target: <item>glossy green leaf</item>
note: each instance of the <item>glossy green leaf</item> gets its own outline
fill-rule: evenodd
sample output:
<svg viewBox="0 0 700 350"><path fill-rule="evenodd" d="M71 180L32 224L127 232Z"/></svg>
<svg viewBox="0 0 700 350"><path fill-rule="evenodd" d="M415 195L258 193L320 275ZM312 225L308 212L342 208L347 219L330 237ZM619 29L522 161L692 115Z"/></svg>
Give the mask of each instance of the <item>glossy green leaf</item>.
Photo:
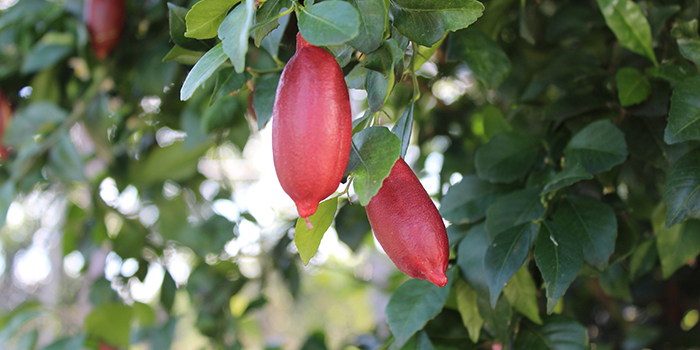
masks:
<svg viewBox="0 0 700 350"><path fill-rule="evenodd" d="M400 156L404 157L410 143L413 121L413 111L414 105L412 101L406 108L403 115L396 123L392 130L399 138L401 142L401 151Z"/></svg>
<svg viewBox="0 0 700 350"><path fill-rule="evenodd" d="M498 234L493 240L486 251L484 258L484 266L489 287L490 293L490 303L492 308L496 306L500 293L511 278L522 266L528 254L531 240L536 233L537 224L532 223L525 223L518 226L512 227Z"/></svg>
<svg viewBox="0 0 700 350"><path fill-rule="evenodd" d="M700 176L700 150L694 150L681 157L671 168L666 177L666 183L663 193L667 208L667 215L665 221L666 228L677 224L687 218L700 218Z"/></svg>
<svg viewBox="0 0 700 350"><path fill-rule="evenodd" d="M513 350L584 350L589 349L587 328L565 315L551 315L543 319L544 324L540 326L527 322L523 323L518 333L513 346Z"/></svg>
<svg viewBox="0 0 700 350"><path fill-rule="evenodd" d="M67 131L60 136L56 145L49 150L49 163L52 167L52 170L62 179L68 182L73 181L83 181L85 178L83 171L84 171L83 160L72 141Z"/></svg>
<svg viewBox="0 0 700 350"><path fill-rule="evenodd" d="M195 4L187 13L185 18L187 30L185 36L189 38L202 39L216 38L219 27L232 7L237 4L241 0L201 0Z"/></svg>
<svg viewBox="0 0 700 350"><path fill-rule="evenodd" d="M427 334L426 331L419 331L410 338L400 349L403 350L435 350L435 348Z"/></svg>
<svg viewBox="0 0 700 350"><path fill-rule="evenodd" d="M446 219L456 224L476 222L481 219L486 215L486 211L496 200L498 196L506 192L506 188L481 179L475 175L467 175L461 181L450 187L446 195L442 198L440 210L441 215Z"/></svg>
<svg viewBox="0 0 700 350"><path fill-rule="evenodd" d="M365 207L370 200L379 190L382 185L384 180L389 174L397 159L399 158L401 145L399 140L388 128L382 127L371 127L353 135L353 144L349 162L357 165L352 171L355 175L354 184L354 189L359 198L360 204Z"/></svg>
<svg viewBox="0 0 700 350"><path fill-rule="evenodd" d="M477 293L468 283L461 279L458 279L455 284L453 291L456 295L458 311L460 312L464 326L467 328L470 338L473 343L477 343L479 338L481 329L484 323L484 321L479 313L477 299Z"/></svg>
<svg viewBox="0 0 700 350"><path fill-rule="evenodd" d="M29 74L34 73L49 67L68 56L74 51L75 39L71 33L67 33L49 32L36 44L22 61L21 70L23 74Z"/></svg>
<svg viewBox="0 0 700 350"><path fill-rule="evenodd" d="M452 0L429 2L414 0L392 0L390 11L394 20L393 24L401 34L421 45L430 47L443 38L446 31L455 31L466 27L475 22L483 14L484 6L476 0Z"/></svg>
<svg viewBox="0 0 700 350"><path fill-rule="evenodd" d="M316 212L308 218L312 225L310 231L304 218L299 218L296 223L294 241L300 256L304 265L308 265L309 261L316 253L320 244L321 240L333 221L336 212L338 201L338 197L334 197L320 203Z"/></svg>
<svg viewBox="0 0 700 350"><path fill-rule="evenodd" d="M284 16L278 19L279 26L262 39L261 44L262 47L269 52L272 57L278 57L279 48L291 16Z"/></svg>
<svg viewBox="0 0 700 350"><path fill-rule="evenodd" d="M359 64L358 64L345 76L345 80L348 88L353 89L365 89L366 77L368 70Z"/></svg>
<svg viewBox="0 0 700 350"><path fill-rule="evenodd" d="M291 0L268 0L263 3L257 11L255 15L255 23L263 23L277 16L282 10L291 8L292 4ZM255 40L255 45L259 47L261 44L263 39L281 24L277 20L273 20L273 21L253 31L253 35Z"/></svg>
<svg viewBox="0 0 700 350"><path fill-rule="evenodd" d="M357 36L348 42L349 45L362 52L368 54L379 47L383 38L383 34L389 23L388 11L384 0L350 0L349 3L356 9L359 14L359 31Z"/></svg>
<svg viewBox="0 0 700 350"><path fill-rule="evenodd" d="M381 109L388 98L390 92L394 85L394 74L383 74L379 72L371 70L368 70L366 74L366 83L365 83L368 96L367 98L370 109L370 111L375 112L379 111Z"/></svg>
<svg viewBox="0 0 700 350"><path fill-rule="evenodd" d="M669 227L664 224L664 214L663 205L659 205L652 215L652 221L654 232L656 236L656 245L664 278L669 278L676 270L694 260L700 253L700 220L691 220Z"/></svg>
<svg viewBox="0 0 700 350"><path fill-rule="evenodd" d="M651 92L651 85L648 79L640 72L636 69L631 67L625 67L618 70L615 77L618 90L618 96L621 106L625 107L637 104L647 99Z"/></svg>
<svg viewBox="0 0 700 350"><path fill-rule="evenodd" d="M551 314L559 300L576 277L583 265L583 252L580 244L575 236L571 235L565 227L561 227L557 223L549 221L542 221L535 245L534 255L536 263L541 273L545 283L547 302L547 313Z"/></svg>
<svg viewBox="0 0 700 350"><path fill-rule="evenodd" d="M490 303L489 298L479 295L477 300L479 312L488 328L495 337L496 339L503 340L508 339L511 335L513 333L515 324L513 321L513 309L505 296L501 296L498 300L494 308Z"/></svg>
<svg viewBox="0 0 700 350"><path fill-rule="evenodd" d="M682 81L673 91L669 113L668 125L665 130L664 139L666 143L671 144L684 141L700 139L700 76L696 76Z"/></svg>
<svg viewBox="0 0 700 350"><path fill-rule="evenodd" d="M448 272L449 281L447 286L441 288L426 280L412 279L401 285L392 295L386 308L386 312L387 322L391 331L395 338L394 345L399 348L405 344L411 336L424 327L427 322L435 317L442 309L449 295L451 285L454 278L454 269Z"/></svg>
<svg viewBox="0 0 700 350"><path fill-rule="evenodd" d="M486 213L486 228L491 238L494 238L500 233L509 228L531 221L540 219L544 214L545 208L541 201L541 187L530 187L525 189L512 192L501 197L489 207Z"/></svg>
<svg viewBox="0 0 700 350"><path fill-rule="evenodd" d="M15 116L5 132L2 140L3 144L18 147L28 142L33 142L33 137L35 134L45 132L52 129L58 124L64 121L68 117L68 113L54 104L46 102L31 103L26 108L18 110Z"/></svg>
<svg viewBox="0 0 700 350"><path fill-rule="evenodd" d="M595 198L576 196L567 196L559 205L554 215L553 219L560 227L565 229L577 238L583 250L585 261L602 271L607 267L609 257L614 251L618 228L615 214L612 208Z"/></svg>
<svg viewBox="0 0 700 350"><path fill-rule="evenodd" d="M186 29L186 15L188 11L186 8L181 7L169 2L168 5L169 28L172 41L178 46L188 50L205 51L210 47L203 42L195 39L189 38L185 36Z"/></svg>
<svg viewBox="0 0 700 350"><path fill-rule="evenodd" d="M513 182L525 176L532 166L536 158L539 148L535 140L529 138L515 133L501 133L493 137L489 142L478 149L475 156L475 163L478 176L483 179L493 182Z"/></svg>
<svg viewBox="0 0 700 350"><path fill-rule="evenodd" d="M242 88L246 80L246 74L237 73L232 67L228 67L218 70L216 78L216 83L210 99L210 105L217 101L220 98L231 95Z"/></svg>
<svg viewBox="0 0 700 350"><path fill-rule="evenodd" d="M652 46L651 30L648 22L639 6L633 0L597 0L598 4L608 26L613 32L617 38L620 45L634 52L647 57L657 66L657 61Z"/></svg>
<svg viewBox="0 0 700 350"><path fill-rule="evenodd" d="M489 286L486 277L486 271L484 267L484 257L491 242L486 231L484 222L471 228L465 237L461 240L457 249L457 264L462 275L472 288L480 295L486 298L489 298Z"/></svg>
<svg viewBox="0 0 700 350"><path fill-rule="evenodd" d="M298 9L296 13L297 14L299 30L306 41L313 45L320 46L344 44L358 36L360 23L360 17L357 10L347 2L336 0L322 2L311 6Z"/></svg>
<svg viewBox="0 0 700 350"><path fill-rule="evenodd" d="M133 308L122 304L104 304L98 306L92 310L85 320L85 329L90 336L98 339L103 340L109 344L126 347L130 342L130 329L133 312Z"/></svg>
<svg viewBox="0 0 700 350"><path fill-rule="evenodd" d="M229 13L221 24L218 29L218 37L222 40L223 50L231 61L237 73L242 73L245 67L245 57L248 50L248 46L249 32L253 22L253 18L255 14L254 0L245 0L242 4Z"/></svg>
<svg viewBox="0 0 700 350"><path fill-rule="evenodd" d="M205 133L209 133L215 130L233 126L238 116L242 117L242 111L243 107L241 107L236 96L228 95L215 101L204 113L200 120L200 124L201 130Z"/></svg>
<svg viewBox="0 0 700 350"><path fill-rule="evenodd" d="M199 59L205 54L203 52L197 51L188 50L182 47L175 45L161 61L166 62L176 61L176 62L188 65L192 65L196 64Z"/></svg>
<svg viewBox="0 0 700 350"><path fill-rule="evenodd" d="M512 306L519 312L537 324L542 324L542 320L539 314L539 309L537 299L538 290L526 264L525 263L509 281L505 287L503 292Z"/></svg>
<svg viewBox="0 0 700 350"><path fill-rule="evenodd" d="M478 80L482 82L487 88L492 89L497 88L508 76L512 68L512 65L508 57L498 44L476 28L468 28L458 31L449 37L448 58L453 59L457 59L463 61Z"/></svg>
<svg viewBox="0 0 700 350"><path fill-rule="evenodd" d="M368 220L365 209L361 206L354 203L348 202L339 209L336 218L335 226L339 239L349 247L353 252L357 252L366 236L371 232L371 227Z"/></svg>
<svg viewBox="0 0 700 350"><path fill-rule="evenodd" d="M254 94L253 106L256 112L258 129L261 130L272 116L273 106L274 106L275 96L281 74L274 74L270 74L260 77L256 86Z"/></svg>
<svg viewBox="0 0 700 350"><path fill-rule="evenodd" d="M188 100L193 94L197 88L201 85L217 70L219 66L225 62L228 57L223 49L223 44L219 43L202 56L200 60L193 67L188 74L180 90L180 99L183 101Z"/></svg>
<svg viewBox="0 0 700 350"><path fill-rule="evenodd" d="M582 165L588 172L593 174L608 170L614 166L623 162L628 155L624 135L619 129L608 120L600 120L590 124L576 134L570 141L564 150L565 154L565 162L568 167L573 167L577 163Z"/></svg>
<svg viewBox="0 0 700 350"><path fill-rule="evenodd" d="M682 23L672 29L671 33L676 39L680 51L683 57L695 63L696 65L700 65L700 36L698 33L698 19L694 19L688 22Z"/></svg>
<svg viewBox="0 0 700 350"><path fill-rule="evenodd" d="M551 180L547 183L542 191L542 194L558 190L559 189L570 186L580 181L584 180L588 180L593 178L593 176L585 170L581 164L577 163L572 167L569 167L556 174Z"/></svg>

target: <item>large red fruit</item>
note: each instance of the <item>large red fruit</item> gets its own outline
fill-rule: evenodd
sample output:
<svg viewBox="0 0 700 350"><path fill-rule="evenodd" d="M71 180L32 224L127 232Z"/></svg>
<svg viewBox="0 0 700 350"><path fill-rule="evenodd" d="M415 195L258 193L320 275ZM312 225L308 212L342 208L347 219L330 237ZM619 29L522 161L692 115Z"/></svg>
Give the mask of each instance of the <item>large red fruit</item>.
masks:
<svg viewBox="0 0 700 350"><path fill-rule="evenodd" d="M352 132L351 112L348 92L342 71L332 54L322 48L311 45L298 34L296 52L286 65L282 73L276 93L272 117L272 140L274 165L282 188L294 200L300 217L307 218L316 212L319 202L333 193L337 188L345 171L350 151Z"/></svg>
<svg viewBox="0 0 700 350"><path fill-rule="evenodd" d="M90 37L91 45L97 58L104 59L118 44L124 26L125 18L125 5L124 0L85 0L83 18L86 24Z"/></svg>
<svg viewBox="0 0 700 350"><path fill-rule="evenodd" d="M10 122L12 114L12 109L9 102L2 92L0 90L0 162L5 161L9 156L10 152L7 147L2 144L2 139L6 129Z"/></svg>
<svg viewBox="0 0 700 350"><path fill-rule="evenodd" d="M447 281L446 273L449 257L449 245L445 227L442 219L436 207L414 173L403 159L399 158L394 165L389 175L384 181L382 186L366 207L367 214L372 228L377 239L388 256L401 271L412 277L427 280L441 287L446 285Z"/></svg>

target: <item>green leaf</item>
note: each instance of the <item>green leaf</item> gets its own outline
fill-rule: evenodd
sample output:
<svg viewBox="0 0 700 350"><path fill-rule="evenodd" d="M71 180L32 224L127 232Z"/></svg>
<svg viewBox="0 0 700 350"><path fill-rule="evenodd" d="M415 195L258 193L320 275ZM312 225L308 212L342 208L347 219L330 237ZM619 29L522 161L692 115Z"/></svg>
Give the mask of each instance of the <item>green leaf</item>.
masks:
<svg viewBox="0 0 700 350"><path fill-rule="evenodd" d="M308 265L311 258L316 254L322 238L330 226L336 213L338 201L336 196L320 203L316 212L308 218L313 226L310 231L307 227L307 224L304 218L299 218L296 223L294 242L304 265Z"/></svg>
<svg viewBox="0 0 700 350"><path fill-rule="evenodd" d="M97 339L103 340L109 344L125 347L129 345L130 341L130 329L133 312L132 308L126 305L120 304L105 304L95 307L85 320L85 329L88 334Z"/></svg>
<svg viewBox="0 0 700 350"><path fill-rule="evenodd" d="M86 334L79 334L72 337L68 337L57 340L43 348L40 350L69 350L82 349L86 339Z"/></svg>
<svg viewBox="0 0 700 350"><path fill-rule="evenodd" d="M581 164L577 163L573 167L569 167L565 169L558 173L547 183L542 191L542 194L558 190L559 189L570 186L580 181L584 180L588 180L593 178L593 176L585 170Z"/></svg>
<svg viewBox="0 0 700 350"><path fill-rule="evenodd" d="M242 88L246 80L246 74L237 73L232 67L227 67L217 71L216 84L211 96L210 106L220 98L231 95Z"/></svg>
<svg viewBox="0 0 700 350"><path fill-rule="evenodd" d="M263 38L261 44L263 48L269 52L272 57L278 57L279 48L291 16L284 16L278 19L279 26L276 28L269 34Z"/></svg>
<svg viewBox="0 0 700 350"><path fill-rule="evenodd" d="M651 85L648 79L637 69L630 67L625 67L618 70L615 77L618 90L618 96L621 106L625 107L640 103L648 98L651 93Z"/></svg>
<svg viewBox="0 0 700 350"><path fill-rule="evenodd" d="M671 30L671 34L676 38L679 49L683 57L693 62L697 65L700 65L700 36L698 33L698 19L694 19L688 22L681 23Z"/></svg>
<svg viewBox="0 0 700 350"><path fill-rule="evenodd" d="M242 108L239 104L238 100L236 96L228 95L215 101L204 113L200 120L200 128L205 133L209 133L215 130L230 127L234 125L238 117L242 117Z"/></svg>
<svg viewBox="0 0 700 350"><path fill-rule="evenodd" d="M512 192L509 194L501 197L489 207L486 213L486 228L491 238L494 238L500 233L509 228L531 221L540 219L545 212L545 208L541 201L540 195L541 187L532 187Z"/></svg>
<svg viewBox="0 0 700 350"><path fill-rule="evenodd" d="M510 338L515 326L517 323L513 321L513 311L508 299L504 296L500 297L497 302L495 308L490 304L489 299L490 298L479 295L477 299L479 312L488 328L495 337L497 339L504 341Z"/></svg>
<svg viewBox="0 0 700 350"><path fill-rule="evenodd" d="M172 41L178 46L188 50L203 51L208 50L209 46L198 40L186 37L185 33L187 29L185 19L188 11L187 9L168 2L169 13L169 28Z"/></svg>
<svg viewBox="0 0 700 350"><path fill-rule="evenodd" d="M700 221L696 220L689 220L683 223L669 227L664 225L664 214L663 205L659 205L652 215L652 221L654 232L656 236L656 244L661 264L664 279L670 277L676 270L694 260L697 255L700 254Z"/></svg>
<svg viewBox="0 0 700 350"><path fill-rule="evenodd" d="M629 303L633 302L629 283L630 279L626 270L622 263L618 262L608 267L600 276L599 281L601 289L608 295L621 299Z"/></svg>
<svg viewBox="0 0 700 350"><path fill-rule="evenodd" d="M584 350L589 349L587 331L585 327L567 316L561 315L551 315L543 319L544 324L540 326L527 322L523 322L515 340L513 348L517 350Z"/></svg>
<svg viewBox="0 0 700 350"><path fill-rule="evenodd" d="M596 0L604 17L607 25L614 33L620 45L634 52L647 57L656 65L658 65L652 46L651 30L648 22L639 6L633 0Z"/></svg>
<svg viewBox="0 0 700 350"><path fill-rule="evenodd" d="M451 0L428 2L417 0L392 0L390 11L394 20L393 24L400 33L421 45L429 47L442 39L446 31L455 31L466 27L475 22L483 14L484 6L476 0Z"/></svg>
<svg viewBox="0 0 700 350"><path fill-rule="evenodd" d="M197 167L199 158L203 156L207 149L211 146L211 142L206 142L193 149L186 149L184 142L176 142L169 146L161 148L157 148L152 151L143 159L132 166L129 170L129 178L132 183L143 184L147 185L156 182L168 180L175 181L179 181L188 179L197 173Z"/></svg>
<svg viewBox="0 0 700 350"><path fill-rule="evenodd" d="M483 110L483 122L484 134L489 141L492 138L496 135L505 132L509 132L513 130L512 126L510 124L505 118L500 110L495 106L490 104Z"/></svg>
<svg viewBox="0 0 700 350"><path fill-rule="evenodd" d="M359 14L359 29L358 34L355 38L348 42L349 45L362 52L368 54L378 48L382 42L383 34L388 26L389 22L388 10L384 0L350 0L349 3L356 9Z"/></svg>
<svg viewBox="0 0 700 350"><path fill-rule="evenodd" d="M424 327L427 322L435 317L442 309L449 295L451 284L454 279L454 268L448 274L449 281L447 286L440 288L428 281L416 279L411 279L400 286L392 295L387 305L386 310L387 322L395 338L394 345L399 348L405 344L411 336Z"/></svg>
<svg viewBox="0 0 700 350"><path fill-rule="evenodd" d="M564 150L565 156L565 162L568 167L573 167L577 163L582 165L589 173L593 174L608 170L614 166L623 162L628 155L624 135L621 131L608 120L600 120L590 124L576 134L570 141Z"/></svg>
<svg viewBox="0 0 700 350"><path fill-rule="evenodd" d="M368 96L367 99L371 112L375 112L379 111L387 100L390 92L394 85L394 75L389 73L387 74L383 74L369 69L366 74L366 83L365 83Z"/></svg>
<svg viewBox="0 0 700 350"><path fill-rule="evenodd" d="M70 33L60 33L52 31L43 36L39 42L33 46L31 50L23 60L21 70L22 74L29 74L34 73L49 67L68 56L73 52L75 44L75 37Z"/></svg>
<svg viewBox="0 0 700 350"><path fill-rule="evenodd" d="M388 128L382 127L371 127L354 134L352 140L352 148L349 163L357 165L352 171L355 175L353 182L355 191L358 196L361 205L366 206L374 195L378 192L383 183L384 179L388 177L392 168L399 157L401 145L399 139Z"/></svg>
<svg viewBox="0 0 700 350"><path fill-rule="evenodd" d="M536 263L541 273L545 283L547 302L547 313L551 315L555 306L570 284L576 277L583 265L583 253L580 244L574 236L569 234L564 227L560 227L557 223L549 221L543 221L540 227L540 231L536 240L534 254Z"/></svg>
<svg viewBox="0 0 700 350"><path fill-rule="evenodd" d="M537 227L535 223L526 223L518 226L512 227L498 234L493 240L486 251L484 258L484 266L489 287L490 293L490 303L492 308L495 307L499 296L506 284L511 278L520 268L523 264L528 254L531 241Z"/></svg>
<svg viewBox="0 0 700 350"><path fill-rule="evenodd" d="M613 209L599 200L588 197L572 196L567 196L560 204L555 213L553 219L560 227L567 230L570 234L577 238L583 250L585 261L602 271L607 267L609 258L614 251L618 228L617 221Z"/></svg>
<svg viewBox="0 0 700 350"><path fill-rule="evenodd" d="M81 157L72 141L68 132L64 132L60 137L56 145L49 150L49 163L58 176L67 181L77 181L77 182L85 180L83 162Z"/></svg>
<svg viewBox="0 0 700 350"><path fill-rule="evenodd" d="M486 271L484 267L484 257L488 248L491 243L485 228L485 224L482 223L471 228L465 237L461 240L457 249L457 264L462 275L472 288L480 295L487 298L489 297L489 286L486 277Z"/></svg>
<svg viewBox="0 0 700 350"><path fill-rule="evenodd" d="M629 265L629 275L630 281L634 281L645 274L652 270L656 265L657 252L655 239L649 239L642 242L636 246L630 258ZM664 230L665 226L660 229Z"/></svg>
<svg viewBox="0 0 700 350"><path fill-rule="evenodd" d="M261 130L265 125L272 115L276 92L281 74L274 73L276 74L270 74L260 77L256 86L254 94L253 106L255 110L257 118L258 129Z"/></svg>
<svg viewBox="0 0 700 350"><path fill-rule="evenodd" d="M241 0L201 0L195 4L187 13L185 18L187 30L185 36L189 38L202 39L209 39L217 36L217 30L232 7Z"/></svg>
<svg viewBox="0 0 700 350"><path fill-rule="evenodd" d="M228 57L224 52L222 43L219 43L202 56L203 57L199 60L188 74L180 90L180 99L183 101L188 100L193 94L196 89L201 85L216 71L219 66L225 62Z"/></svg>
<svg viewBox="0 0 700 350"><path fill-rule="evenodd" d="M199 51L194 51L188 50L179 46L175 45L168 53L163 59L162 62L168 62L175 61L179 63L190 65L196 64L199 59L203 56L203 53Z"/></svg>
<svg viewBox="0 0 700 350"><path fill-rule="evenodd" d="M360 23L358 11L352 5L343 1L334 0L330 1L326 1L296 10L297 15L299 30L306 41L313 45L319 46L336 45L342 44L351 40L358 36Z"/></svg>
<svg viewBox="0 0 700 350"><path fill-rule="evenodd" d="M486 215L486 210L496 201L497 197L507 191L504 187L481 179L475 175L467 175L458 183L450 187L446 195L442 198L441 203L440 212L443 217L455 224L470 223L480 220Z"/></svg>
<svg viewBox="0 0 700 350"><path fill-rule="evenodd" d="M7 215L7 213L11 204L15 197L15 183L8 181L4 181L0 187L0 228L3 228Z"/></svg>
<svg viewBox="0 0 700 350"><path fill-rule="evenodd" d="M489 142L478 149L475 156L475 163L478 176L483 179L493 182L513 182L525 176L532 166L536 158L539 148L535 140L513 133L502 133L494 136Z"/></svg>
<svg viewBox="0 0 700 350"><path fill-rule="evenodd" d="M524 315L532 321L538 324L543 324L539 314L539 310L537 302L537 295L538 291L535 285L535 283L525 263L510 280L503 290L504 295L505 295L510 303L516 310Z"/></svg>
<svg viewBox="0 0 700 350"><path fill-rule="evenodd" d="M371 232L371 227L367 218L366 212L363 207L348 202L341 207L336 216L335 222L335 226L339 239L349 247L353 252L357 252L366 236Z"/></svg>
<svg viewBox="0 0 700 350"><path fill-rule="evenodd" d="M477 343L479 338L481 329L484 323L484 321L479 313L477 299L477 292L467 283L463 279L458 279L454 286L454 292L456 295L458 311L459 311L464 325L467 329L472 343Z"/></svg>
<svg viewBox="0 0 700 350"><path fill-rule="evenodd" d="M222 40L223 50L231 61L237 73L242 73L245 67L245 57L248 50L248 45L249 31L252 25L255 13L254 0L245 0L244 4L237 6L234 10L229 13L221 24L218 29L218 37Z"/></svg>
<svg viewBox="0 0 700 350"><path fill-rule="evenodd" d="M17 111L12 121L5 132L2 140L3 144L16 147L16 148L28 142L34 142L33 137L36 134L45 132L51 130L58 124L64 121L68 117L68 113L54 104L46 102L39 102L31 104L25 108Z"/></svg>
<svg viewBox="0 0 700 350"><path fill-rule="evenodd" d="M31 309L21 311L10 316L11 317L5 323L1 325L0 332L0 344L7 344L9 340L15 336L19 333L21 329L25 327L27 323L33 320L42 315L42 312L33 308L29 308Z"/></svg>
<svg viewBox="0 0 700 350"><path fill-rule="evenodd" d="M392 132L398 136L401 142L401 150L400 157L405 157L410 141L413 122L413 114L414 104L412 101L406 108L402 117L398 120L393 128L392 127Z"/></svg>
<svg viewBox="0 0 700 350"><path fill-rule="evenodd" d="M700 218L700 150L694 150L681 157L671 168L666 177L666 182L663 193L667 208L667 211L665 223L666 227L671 227L687 218Z"/></svg>
<svg viewBox="0 0 700 350"><path fill-rule="evenodd" d="M352 70L345 76L345 80L348 88L353 89L365 89L366 75L368 70L359 64L354 66Z"/></svg>
<svg viewBox="0 0 700 350"><path fill-rule="evenodd" d="M512 67L511 63L508 57L498 44L476 28L467 28L449 36L448 51L448 59L458 59L464 62L477 79L483 83L487 88L492 89L496 88L507 78L511 71Z"/></svg>
<svg viewBox="0 0 700 350"><path fill-rule="evenodd" d="M255 23L263 23L277 16L282 10L291 8L292 4L291 0L268 0L263 3L255 14ZM277 20L273 20L273 21L253 31L253 35L255 40L255 45L259 47L261 44L263 39L276 28L281 24Z"/></svg>
<svg viewBox="0 0 700 350"><path fill-rule="evenodd" d="M689 140L695 140L700 139L700 76L696 76L682 81L673 91L669 113L669 117L667 126L665 130L664 139L666 143L671 144Z"/></svg>
<svg viewBox="0 0 700 350"><path fill-rule="evenodd" d="M426 331L420 331L411 337L400 349L403 350L435 350L435 348L427 334Z"/></svg>

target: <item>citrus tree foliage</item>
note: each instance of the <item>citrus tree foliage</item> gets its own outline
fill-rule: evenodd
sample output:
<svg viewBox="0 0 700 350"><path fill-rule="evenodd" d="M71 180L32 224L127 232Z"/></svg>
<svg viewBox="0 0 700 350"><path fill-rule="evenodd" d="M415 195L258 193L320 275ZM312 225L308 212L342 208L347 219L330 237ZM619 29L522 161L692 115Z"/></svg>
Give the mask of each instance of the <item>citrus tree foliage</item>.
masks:
<svg viewBox="0 0 700 350"><path fill-rule="evenodd" d="M0 346L4 349L117 349L136 345L166 350L179 341L212 349L268 348L515 349L685 349L698 344L699 273L695 262L700 249L700 98L699 0L520 0L347 0L274 0L126 1L127 20L120 43L105 61L95 58L82 17L82 1L22 0L0 11L0 86L15 110L1 142L12 150L0 167L0 220L2 244ZM349 89L367 94L355 112L353 145L344 193L323 202L312 219L313 230L289 215L277 217L272 228L246 209L240 189L246 174L224 174L223 154L240 152L270 121L279 75L292 53L297 30L312 44L328 48L343 69ZM364 209L399 156L408 158L431 191L448 226L451 250L448 285L443 288L393 272L378 280L347 266L331 267L336 273L319 279L323 266L307 267L331 225L353 256L364 260L374 244ZM274 291L285 290L300 322L323 313L328 319L285 342L269 328ZM20 281L13 270L39 245L51 269L49 282ZM225 250L249 226L267 230L254 249ZM155 299L139 303L133 287L160 268ZM328 329L351 313L371 326L338 336ZM358 289L384 296L378 307L361 298L366 315L346 305ZM63 269L79 256L85 261L70 276ZM185 261L189 274L177 276L174 264ZM330 296L333 309L328 313L320 296ZM220 162L214 173L202 165Z"/></svg>

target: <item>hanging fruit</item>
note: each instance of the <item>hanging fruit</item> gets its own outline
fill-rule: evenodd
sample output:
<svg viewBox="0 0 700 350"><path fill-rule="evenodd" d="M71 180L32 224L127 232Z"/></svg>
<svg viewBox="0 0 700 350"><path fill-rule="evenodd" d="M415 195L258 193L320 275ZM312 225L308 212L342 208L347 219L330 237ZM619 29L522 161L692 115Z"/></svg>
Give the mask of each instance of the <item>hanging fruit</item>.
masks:
<svg viewBox="0 0 700 350"><path fill-rule="evenodd" d="M446 285L447 281L446 273L449 257L449 246L445 226L441 216L434 204L416 176L403 159L399 158L394 165L389 175L384 181L382 186L366 207L367 215L375 236L388 256L394 263L399 270L412 277L427 280L441 287Z"/></svg>
<svg viewBox="0 0 700 350"><path fill-rule="evenodd" d="M117 46L123 30L125 19L125 5L124 0L85 0L83 18L89 32L91 45L95 54L98 59L102 60Z"/></svg>
<svg viewBox="0 0 700 350"><path fill-rule="evenodd" d="M336 190L344 174L350 151L352 132L351 112L348 92L342 71L332 54L324 49L310 44L298 33L297 38L296 52L286 65L282 73L276 93L272 117L272 136L273 156L276 172L282 188L295 202L299 215L307 220L309 226L308 217L315 213L320 202Z"/></svg>

